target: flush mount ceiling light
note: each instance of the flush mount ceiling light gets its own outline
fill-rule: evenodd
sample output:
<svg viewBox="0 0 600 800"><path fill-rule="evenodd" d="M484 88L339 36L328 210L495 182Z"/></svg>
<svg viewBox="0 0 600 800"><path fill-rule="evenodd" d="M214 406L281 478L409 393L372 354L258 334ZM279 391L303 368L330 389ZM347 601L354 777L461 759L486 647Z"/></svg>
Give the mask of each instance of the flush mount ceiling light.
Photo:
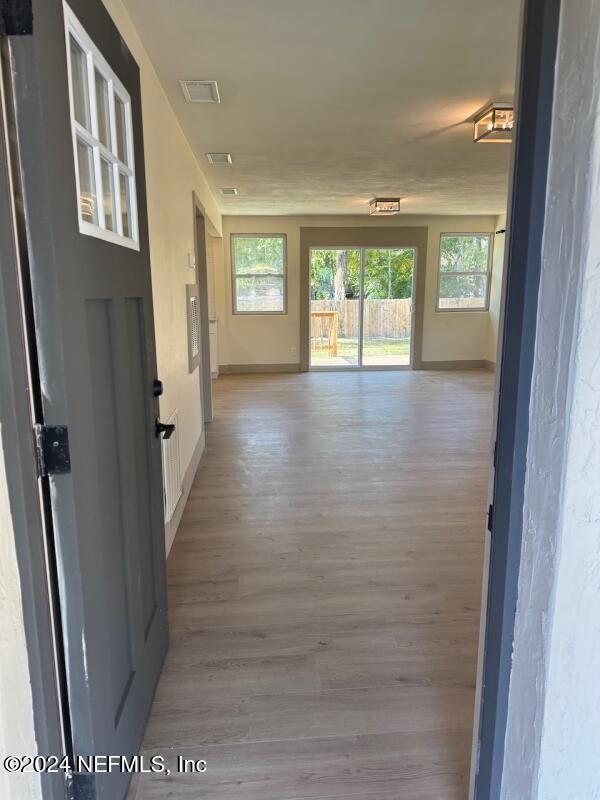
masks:
<svg viewBox="0 0 600 800"><path fill-rule="evenodd" d="M227 187L223 188L218 189L222 195L227 196L235 196L239 194L239 192L237 188Z"/></svg>
<svg viewBox="0 0 600 800"><path fill-rule="evenodd" d="M185 98L188 103L221 103L217 82L213 80L180 80L179 82Z"/></svg>
<svg viewBox="0 0 600 800"><path fill-rule="evenodd" d="M375 198L369 202L369 214L376 216L389 216L398 214L400 210L400 198Z"/></svg>
<svg viewBox="0 0 600 800"><path fill-rule="evenodd" d="M474 142L489 142L493 143L504 142L511 142L515 121L514 108L510 105L498 103L492 103L475 117L474 122Z"/></svg>
<svg viewBox="0 0 600 800"><path fill-rule="evenodd" d="M209 163L214 164L232 164L233 160L230 153L216 153L206 153L206 157Z"/></svg>

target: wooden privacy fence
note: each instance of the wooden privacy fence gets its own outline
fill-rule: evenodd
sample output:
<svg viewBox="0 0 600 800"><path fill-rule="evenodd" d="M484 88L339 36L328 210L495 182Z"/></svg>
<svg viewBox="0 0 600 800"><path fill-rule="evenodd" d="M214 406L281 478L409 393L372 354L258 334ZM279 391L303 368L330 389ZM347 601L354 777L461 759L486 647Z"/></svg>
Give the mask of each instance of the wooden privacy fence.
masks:
<svg viewBox="0 0 600 800"><path fill-rule="evenodd" d="M410 335L411 315L410 309L411 299L364 299L364 337L369 338L405 338ZM311 300L311 312L336 311L338 314L339 326L338 333L340 337L359 338L359 299L351 299L338 302L331 300Z"/></svg>

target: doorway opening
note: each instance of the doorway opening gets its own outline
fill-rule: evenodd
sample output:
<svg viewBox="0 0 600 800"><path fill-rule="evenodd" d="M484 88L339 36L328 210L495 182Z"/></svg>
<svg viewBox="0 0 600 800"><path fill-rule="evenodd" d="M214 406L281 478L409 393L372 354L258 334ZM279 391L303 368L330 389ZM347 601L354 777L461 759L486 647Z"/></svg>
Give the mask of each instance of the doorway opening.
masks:
<svg viewBox="0 0 600 800"><path fill-rule="evenodd" d="M212 748L211 781L231 780L236 791L242 781L231 769L231 753L250 773L253 757L272 785L273 753L279 753L277 764L297 770L278 779L295 795L304 791L308 775L319 796L348 796L347 763L350 744L356 769L380 782L373 790L387 793L393 769L398 783L423 774L433 794L465 791L478 605L478 542L471 533L483 518L488 432L484 426L490 374L389 373L368 375L229 376L239 394L226 396L227 383L217 387L217 397L230 414L212 429L211 462L204 462L183 531L170 562L174 643L146 738L146 748ZM330 253L329 295L313 300L333 303L341 293L340 308L321 308L324 329L312 334L312 281L301 280L302 357L322 357L333 358L348 344L350 362L335 369L403 369L420 366L425 277L416 275L416 255L426 265L427 227L418 239L404 229L406 248L397 241L402 232L387 230L389 242L373 227L356 248L341 248L347 234L323 229L320 246L315 232L301 233L301 270L305 263L302 235L313 236L313 248ZM210 388L205 219L195 201L194 226L202 334L201 386ZM496 779L485 765L497 762L503 710L484 697L477 797L492 796L485 788ZM502 427L503 413L509 418L513 375L504 359L497 479L508 485L513 474L506 467L512 431ZM409 326L371 327L369 303L409 300ZM521 341L519 285L509 284L506 352ZM498 690L498 650L486 650L484 691ZM497 551L509 502L497 490L494 545ZM355 329L341 328L341 304L354 301ZM229 479L216 493L209 471L215 467ZM421 753L426 763L440 765L440 776L414 765ZM513 214L521 239L530 214ZM156 452L154 413L148 418L149 444ZM75 419L73 443L86 440ZM111 334L96 313L94 330ZM410 278L402 284L401 252ZM98 436L102 458L111 443ZM210 681L211 697L195 689ZM450 641L457 671L446 656ZM119 470L102 469L98 474L114 476ZM248 795L258 786L252 778L247 784ZM149 493L154 510L158 491ZM386 355L401 363L381 363ZM488 636L499 639L492 623ZM74 446L75 459L87 463ZM101 407L111 410L112 396ZM126 485L130 497L138 488Z"/></svg>
<svg viewBox="0 0 600 800"><path fill-rule="evenodd" d="M415 249L410 247L311 247L310 254L310 369L384 368L395 369L409 368L412 364L412 334L414 309Z"/></svg>

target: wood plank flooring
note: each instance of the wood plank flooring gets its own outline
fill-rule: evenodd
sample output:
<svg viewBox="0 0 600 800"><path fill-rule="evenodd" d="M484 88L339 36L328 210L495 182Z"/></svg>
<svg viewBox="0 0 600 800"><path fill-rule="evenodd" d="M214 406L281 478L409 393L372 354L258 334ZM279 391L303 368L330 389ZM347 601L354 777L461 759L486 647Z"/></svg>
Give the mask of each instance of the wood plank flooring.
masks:
<svg viewBox="0 0 600 800"><path fill-rule="evenodd" d="M341 800L465 800L467 795L482 568L493 380L487 372L389 372L221 377L215 384L215 420L208 430L207 445L168 564L171 646L148 726L143 753L165 754L174 771L169 777L141 776L129 794L137 800ZM205 775L176 774L176 756L207 759Z"/></svg>

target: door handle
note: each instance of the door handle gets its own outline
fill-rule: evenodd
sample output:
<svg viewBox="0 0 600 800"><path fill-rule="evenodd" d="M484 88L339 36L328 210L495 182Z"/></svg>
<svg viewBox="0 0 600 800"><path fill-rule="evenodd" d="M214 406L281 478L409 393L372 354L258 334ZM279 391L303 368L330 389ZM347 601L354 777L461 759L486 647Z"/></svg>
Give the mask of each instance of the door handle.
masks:
<svg viewBox="0 0 600 800"><path fill-rule="evenodd" d="M163 437L165 440L170 438L175 430L175 425L163 423L157 418L155 424L155 434L157 438Z"/></svg>
<svg viewBox="0 0 600 800"><path fill-rule="evenodd" d="M153 384L153 393L154 397L160 397L163 393L163 386L162 382L158 379L154 379Z"/></svg>

